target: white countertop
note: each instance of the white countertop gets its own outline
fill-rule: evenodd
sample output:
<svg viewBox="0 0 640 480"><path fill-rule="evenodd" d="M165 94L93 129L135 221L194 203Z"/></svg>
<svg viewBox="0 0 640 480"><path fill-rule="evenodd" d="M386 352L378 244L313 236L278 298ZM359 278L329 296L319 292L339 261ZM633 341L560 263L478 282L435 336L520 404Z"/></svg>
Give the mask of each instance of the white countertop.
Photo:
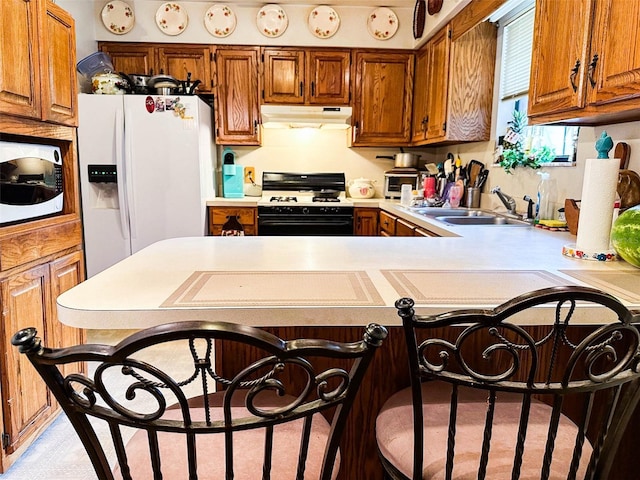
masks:
<svg viewBox="0 0 640 480"><path fill-rule="evenodd" d="M82 328L136 329L177 320L224 320L262 326L311 325L363 325L373 320L388 325L399 325L400 321L395 312L394 303L401 296L390 280L388 272L420 272L448 280L446 286L439 280L431 283L449 296L447 301L416 303L418 313L434 313L459 308L491 308L501 302L494 300L506 291L512 291L519 274L547 275L563 284L588 284L562 272L569 270L640 275L640 271L623 261L601 262L574 259L561 255L562 246L575 241L575 237L563 232L552 232L530 227L476 226L450 227L410 213L393 203L381 202L380 206L448 237L206 237L169 239L152 245L60 295L57 301L60 322ZM310 272L356 272L367 279L379 296L377 305L332 305L322 301L302 306L287 301L287 292L278 293L283 301L250 304L264 292L265 284L238 285L240 292L231 292L245 304L168 306L166 301L187 284L195 272L214 272L213 282L219 282L220 290L234 286L224 280L231 275L303 275ZM585 323L600 323L588 309L581 309L576 320ZM485 301L468 301L476 290L491 299ZM640 301L621 298L629 308L640 308ZM473 275L474 284L465 283L465 275ZM521 323L535 323L540 320L522 318ZM527 284L517 285L522 292L530 290ZM429 291L429 285L421 285L422 292ZM295 283L289 294L295 298Z"/></svg>

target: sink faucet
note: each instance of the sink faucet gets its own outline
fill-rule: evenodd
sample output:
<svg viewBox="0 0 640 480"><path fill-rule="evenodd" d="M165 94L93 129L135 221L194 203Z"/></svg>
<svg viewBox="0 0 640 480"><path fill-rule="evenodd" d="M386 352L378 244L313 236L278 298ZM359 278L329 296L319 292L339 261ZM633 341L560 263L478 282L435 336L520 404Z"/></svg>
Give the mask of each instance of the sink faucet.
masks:
<svg viewBox="0 0 640 480"><path fill-rule="evenodd" d="M501 191L499 186L495 186L491 191L491 193L495 193L511 214L516 214L516 203L513 197L510 196Z"/></svg>

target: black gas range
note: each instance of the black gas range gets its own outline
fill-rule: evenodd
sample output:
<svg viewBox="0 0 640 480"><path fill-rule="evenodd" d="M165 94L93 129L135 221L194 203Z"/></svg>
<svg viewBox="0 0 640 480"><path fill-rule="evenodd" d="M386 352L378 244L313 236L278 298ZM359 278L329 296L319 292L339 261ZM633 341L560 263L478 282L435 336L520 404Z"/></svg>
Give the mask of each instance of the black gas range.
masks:
<svg viewBox="0 0 640 480"><path fill-rule="evenodd" d="M258 204L258 235L274 236L299 235L337 236L353 235L353 206L350 200L346 198L346 183L344 173L303 173L281 172L264 172L262 180L262 197Z"/></svg>

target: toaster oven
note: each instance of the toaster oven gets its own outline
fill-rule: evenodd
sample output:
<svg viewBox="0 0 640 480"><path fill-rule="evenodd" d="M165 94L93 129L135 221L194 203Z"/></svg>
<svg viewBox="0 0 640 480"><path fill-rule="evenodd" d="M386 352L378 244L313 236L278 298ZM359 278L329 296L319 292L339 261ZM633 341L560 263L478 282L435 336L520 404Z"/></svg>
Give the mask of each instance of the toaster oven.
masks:
<svg viewBox="0 0 640 480"><path fill-rule="evenodd" d="M13 142L0 142L0 225L23 222L37 218L62 213L63 205L63 162L60 148L56 146Z"/></svg>
<svg viewBox="0 0 640 480"><path fill-rule="evenodd" d="M418 169L410 168L395 168L385 172L384 194L385 198L392 199L399 199L401 195L402 184L408 184L412 186L412 190L418 190L419 174Z"/></svg>

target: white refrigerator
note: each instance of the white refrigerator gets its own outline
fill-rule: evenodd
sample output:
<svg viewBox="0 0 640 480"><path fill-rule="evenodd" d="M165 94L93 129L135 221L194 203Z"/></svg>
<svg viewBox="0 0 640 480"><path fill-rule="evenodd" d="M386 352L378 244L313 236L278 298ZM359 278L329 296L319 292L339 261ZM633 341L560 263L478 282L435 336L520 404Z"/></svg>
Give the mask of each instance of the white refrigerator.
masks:
<svg viewBox="0 0 640 480"><path fill-rule="evenodd" d="M196 96L165 96L80 94L79 99L79 117L78 142L83 225L87 276L90 277L154 242L168 238L205 235L207 230L206 219L206 200L214 197L215 148L212 127L212 108Z"/></svg>

